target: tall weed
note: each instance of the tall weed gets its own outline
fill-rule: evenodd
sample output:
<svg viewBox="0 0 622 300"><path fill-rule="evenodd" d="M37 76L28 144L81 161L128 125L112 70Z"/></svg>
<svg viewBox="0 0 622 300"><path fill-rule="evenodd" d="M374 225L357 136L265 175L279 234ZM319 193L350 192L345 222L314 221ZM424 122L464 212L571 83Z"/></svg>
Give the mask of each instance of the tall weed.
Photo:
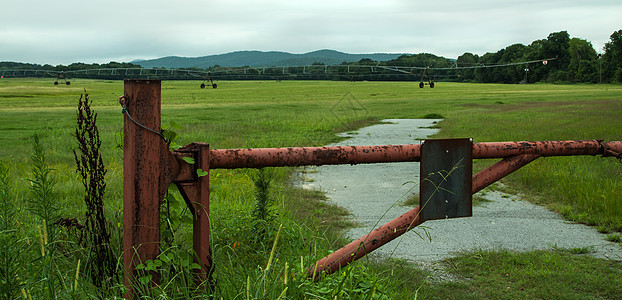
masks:
<svg viewBox="0 0 622 300"><path fill-rule="evenodd" d="M20 280L20 275L24 270L24 266L22 263L22 242L18 234L17 225L17 211L15 208L15 203L13 187L10 178L11 178L8 167L0 160L0 294L2 299L12 299L17 298L23 285Z"/></svg>
<svg viewBox="0 0 622 300"><path fill-rule="evenodd" d="M27 202L28 210L36 216L36 229L40 250L39 254L29 269L37 275L30 277L30 292L37 296L50 299L58 297L63 283L63 278L56 258L58 246L56 236L58 227L55 225L60 216L59 197L55 190L56 180L52 173L53 169L49 167L46 161L45 152L41 143L38 135L35 135L33 142L33 151L31 156L32 168L30 183L30 193Z"/></svg>
<svg viewBox="0 0 622 300"><path fill-rule="evenodd" d="M32 178L29 179L30 185L30 196L26 203L29 211L38 217L47 224L53 224L59 218L60 212L58 196L54 189L57 182L52 173L53 169L49 167L46 161L45 152L41 144L39 135L35 135L33 139L33 151L31 155L32 168L31 173Z"/></svg>
<svg viewBox="0 0 622 300"><path fill-rule="evenodd" d="M79 148L73 151L77 169L85 189L84 201L86 205L86 238L82 241L88 249L88 263L91 279L94 285L101 287L114 278L119 279L115 274L115 266L116 260L110 247L110 235L104 210L104 195L106 187L105 176L107 172L100 152L101 142L97 125L97 113L92 112L89 97L85 92L78 101L77 124L75 134Z"/></svg>
<svg viewBox="0 0 622 300"><path fill-rule="evenodd" d="M270 231L270 226L275 217L271 207L273 200L270 195L271 175L267 169L263 168L258 170L256 174L254 175L253 180L255 187L254 206L252 214L253 220L253 225L258 241L261 242L266 239L267 232Z"/></svg>

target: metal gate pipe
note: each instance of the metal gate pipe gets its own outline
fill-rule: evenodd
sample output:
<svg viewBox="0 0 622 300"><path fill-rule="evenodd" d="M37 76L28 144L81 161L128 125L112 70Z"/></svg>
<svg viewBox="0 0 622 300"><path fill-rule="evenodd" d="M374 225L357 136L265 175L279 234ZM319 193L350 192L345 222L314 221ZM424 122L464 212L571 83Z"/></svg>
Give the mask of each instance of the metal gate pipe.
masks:
<svg viewBox="0 0 622 300"><path fill-rule="evenodd" d="M369 253L424 222L419 217L420 212L419 205L409 211L383 225L364 236L352 242L340 249L321 259L308 269L308 276L316 280L325 274L329 274L334 272Z"/></svg>
<svg viewBox="0 0 622 300"><path fill-rule="evenodd" d="M314 165L351 164L401 162L413 162L420 161L421 151L421 146L417 144L407 145L353 146L311 147L269 148L239 149L222 149L210 150L210 168L217 169L252 168ZM610 142L606 143L596 140L569 140L565 141L553 141L495 142L477 143L473 145L473 159L503 158L526 154L535 154L541 156L602 155L614 153L622 153L622 141Z"/></svg>
<svg viewBox="0 0 622 300"><path fill-rule="evenodd" d="M605 149L610 149L618 153L622 153L622 141L611 142L607 143L597 140L567 140L565 141L530 141L508 142L490 142L474 144L473 154L473 158L502 158L524 154L536 154L543 157L548 156L562 156L585 155L606 155Z"/></svg>
<svg viewBox="0 0 622 300"><path fill-rule="evenodd" d="M473 176L472 193L474 194L488 186L531 162L541 156L535 154L524 154L506 158L477 173L477 174Z"/></svg>
<svg viewBox="0 0 622 300"><path fill-rule="evenodd" d="M500 157L504 159L473 176L472 194L476 192L527 164L541 156L566 155L597 155L621 157L622 142L602 143L594 139L593 141L563 141L529 142L481 143L473 145L473 158L496 158ZM355 241L319 260L308 271L308 276L315 279L334 272L378 248L424 222L419 216L420 210L418 205L417 207L397 218L392 220Z"/></svg>
<svg viewBox="0 0 622 300"><path fill-rule="evenodd" d="M256 168L290 166L317 165L374 163L383 162L397 162L418 161L420 157L420 145L383 145L381 146L344 146L322 147L300 147L278 148L234 149L215 150L211 150L211 168L221 168L225 169L242 168Z"/></svg>
<svg viewBox="0 0 622 300"><path fill-rule="evenodd" d="M194 147L185 148L180 150L193 155L196 159L196 166L208 173L203 176L198 176L194 182L174 182L193 216L193 249L196 256L195 261L199 264L200 268L194 271L198 276L194 279L199 286L204 283L206 288L213 288L212 271L213 271L212 256L210 244L210 221L209 217L210 213L209 206L210 195L209 172L209 144L191 145Z"/></svg>

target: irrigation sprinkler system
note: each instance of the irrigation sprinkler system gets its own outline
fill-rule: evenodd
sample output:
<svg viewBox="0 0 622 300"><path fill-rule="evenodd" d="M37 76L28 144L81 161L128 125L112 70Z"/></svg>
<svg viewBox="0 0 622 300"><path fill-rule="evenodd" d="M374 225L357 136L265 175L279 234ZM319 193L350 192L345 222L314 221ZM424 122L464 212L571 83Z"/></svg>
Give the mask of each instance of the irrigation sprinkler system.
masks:
<svg viewBox="0 0 622 300"><path fill-rule="evenodd" d="M204 89L210 86L215 89L218 85L214 82L213 78L225 80L258 80L275 79L279 81L286 79L315 79L332 80L336 78L345 78L351 81L374 79L372 80L392 80L419 81L419 88L427 86L434 89L437 78L446 77L459 77L459 75L450 75L445 73L463 70L523 66L527 69L529 65L540 63L546 65L555 58L499 64L464 66L459 67L457 63L451 67L434 67L430 66L420 67L369 65L312 65L261 67L219 67L212 70L181 69L149 68L102 68L59 71L49 70L21 69L0 69L0 76L4 78L25 77L56 77L55 85L63 84L70 85L70 81L65 78L70 75L74 78L84 78L99 79L112 78L161 80L165 79L180 80L203 80L199 88ZM434 72L446 74L431 74Z"/></svg>
<svg viewBox="0 0 622 300"><path fill-rule="evenodd" d="M215 89L217 88L217 84L213 82L213 81L210 75L210 72L207 72L203 82L200 86L201 89L203 89L207 86L210 86ZM209 82L207 85L206 82Z"/></svg>
<svg viewBox="0 0 622 300"><path fill-rule="evenodd" d="M62 80L65 85L70 85L70 81L66 78L64 73L58 73L57 75L57 79L54 83L54 85L59 85L59 81L61 81Z"/></svg>
<svg viewBox="0 0 622 300"><path fill-rule="evenodd" d="M197 272L197 281L212 285L211 274L214 267L210 248L209 205L209 173L211 169L255 168L312 165L384 163L420 161L421 170L420 197L419 206L316 262L308 268L308 276L316 280L345 266L428 220L465 217L472 216L471 199L473 194L539 157L585 155L622 158L622 141L587 140L474 143L469 139L427 140L421 144L366 146L310 147L240 149L211 149L208 143L192 143L172 152L155 129L160 129L161 85L160 80L124 80L124 94L121 98L124 111L124 204L123 259L125 282L131 296L132 283L136 277L136 266L141 262L158 258L160 251L160 203L171 183L176 185L193 215L193 248L200 268ZM472 160L497 158L502 160L476 174L472 174ZM152 280L157 284L158 278Z"/></svg>

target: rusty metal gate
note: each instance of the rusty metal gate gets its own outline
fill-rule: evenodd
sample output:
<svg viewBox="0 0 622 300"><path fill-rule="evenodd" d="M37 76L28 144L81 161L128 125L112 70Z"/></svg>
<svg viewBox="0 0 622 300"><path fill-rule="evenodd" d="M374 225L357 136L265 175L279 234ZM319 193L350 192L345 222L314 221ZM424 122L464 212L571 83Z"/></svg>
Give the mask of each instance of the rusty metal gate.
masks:
<svg viewBox="0 0 622 300"><path fill-rule="evenodd" d="M209 207L209 169L257 168L290 166L403 162L421 162L422 180L420 187L420 205L320 260L308 269L309 275L317 279L322 275L332 273L392 240L427 220L471 216L471 195L540 157L582 155L598 155L622 158L622 141L605 142L601 140L567 141L539 141L474 143L469 139L428 140L419 145L348 146L328 147L301 147L245 149L210 149L207 143L191 143L171 153L164 141L154 129L160 129L161 86L159 80L125 80L124 95L120 99L125 114L124 127L124 200L123 243L125 284L130 290L135 273L135 267L138 263L157 258L160 244L159 204L170 184L175 184L179 189L193 216L193 247L201 269L197 272L198 280L211 282L212 261L210 248ZM500 161L472 176L472 159L488 159L500 157ZM183 157L193 157L194 164L188 164ZM196 176L199 168L208 176Z"/></svg>

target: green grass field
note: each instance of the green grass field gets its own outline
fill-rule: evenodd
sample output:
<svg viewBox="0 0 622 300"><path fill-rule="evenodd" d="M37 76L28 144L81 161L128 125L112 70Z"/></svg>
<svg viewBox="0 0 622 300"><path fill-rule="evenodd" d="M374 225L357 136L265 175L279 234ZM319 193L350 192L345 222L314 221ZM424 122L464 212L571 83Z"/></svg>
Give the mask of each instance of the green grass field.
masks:
<svg viewBox="0 0 622 300"><path fill-rule="evenodd" d="M178 130L177 143L208 142L214 148L303 146L323 145L337 140L335 133L351 130L389 118L419 118L433 113L445 116L438 138L472 137L475 142L500 141L589 139L622 140L622 85L514 85L438 83L434 89L420 89L414 82L330 82L326 81L238 82L218 82L218 89L199 89L200 81L163 81L162 86L163 124L177 123L186 128ZM477 278L495 278L484 284L490 288L481 289L479 280L450 283L430 283L423 271L393 266L391 262L365 261L320 283L311 283L302 279L301 263L306 266L343 242L337 237L338 230L349 225L339 218L344 212L325 204L320 196L288 187L290 168L270 170L273 181L271 192L278 215L269 227L274 233L281 222L285 226L279 246L278 272L267 274L260 270L272 245L273 233L267 241L257 242L252 239L253 180L254 170L212 171L212 222L217 279L221 287L216 294L226 299L238 297L277 298L287 286L287 296L293 298L334 297L367 298L385 296L389 298L412 297L419 287L418 295L445 298L457 291L466 291L465 298L546 297L545 289L564 289L538 282L538 277L520 277L534 281L525 294L498 294L509 283L506 279L486 273ZM77 101L86 89L98 115L98 124L103 143L102 149L107 170L106 212L113 225L120 223L122 192L122 152L116 148L124 120L117 99L123 94L123 81L72 80L71 86L53 86L51 80L33 79L1 79L0 84L0 160L8 167L12 180L19 225L25 237L36 238L37 218L27 212L22 200L28 196L33 135L38 133L45 148L47 163L53 168L63 215L69 217L83 217L83 188L77 175L72 151L77 145L74 137ZM560 212L568 219L596 226L602 231L613 233L622 231L622 164L615 159L595 157L540 158L503 180L511 190L523 194L530 200ZM497 255L515 257L516 276L525 276L522 262L532 256L559 264L594 265L614 274L608 282L594 279L589 288L581 287L559 297L614 297L622 292L619 287L622 267L618 263L600 262L552 252L526 254L488 253L477 256L477 261L492 263ZM387 272L409 273L412 282L407 285L390 282ZM180 221L176 241L181 243L188 238L188 225ZM565 278L562 273L556 280L574 280L581 268L575 268ZM547 272L545 265L528 267L531 272ZM290 284L283 283L283 272L290 267ZM456 272L466 272L467 263L457 263ZM482 168L493 162L478 162L475 168ZM70 274L72 269L59 269L59 273ZM462 259L473 258L475 254L466 254ZM118 240L121 228L115 228ZM584 276L600 277L590 273Z"/></svg>

